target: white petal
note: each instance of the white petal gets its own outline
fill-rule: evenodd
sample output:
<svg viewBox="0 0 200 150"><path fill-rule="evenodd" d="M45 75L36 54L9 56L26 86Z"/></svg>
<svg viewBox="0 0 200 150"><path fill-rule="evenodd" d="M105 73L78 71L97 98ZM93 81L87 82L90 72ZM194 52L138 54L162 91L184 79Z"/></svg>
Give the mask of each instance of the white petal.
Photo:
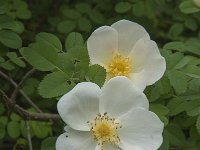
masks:
<svg viewBox="0 0 200 150"><path fill-rule="evenodd" d="M145 109L148 109L149 104L147 99L145 95L143 94L141 90L140 90L135 86L134 85L132 81L127 78L122 76L118 76L118 77L113 78L106 83L102 89L102 93L100 97L100 112L103 113L107 112L109 116L116 117L116 118L128 112L130 109L138 107L141 107Z"/></svg>
<svg viewBox="0 0 200 150"><path fill-rule="evenodd" d="M144 70L143 70L139 73L131 73L129 79L132 80L136 87L138 87L141 91L145 91L144 90L146 86L146 82L144 74L143 75Z"/></svg>
<svg viewBox="0 0 200 150"><path fill-rule="evenodd" d="M63 96L59 101L57 105L58 111L60 115L64 122L74 129L84 131L89 131L89 126L87 122L88 121L90 121L96 117L96 116L99 112L99 96L101 92L99 86L93 83L87 82L82 82L77 85L68 93Z"/></svg>
<svg viewBox="0 0 200 150"><path fill-rule="evenodd" d="M165 60L161 55L156 43L153 41L152 40L140 39L136 44L131 52L130 51L129 57L132 58L133 62L133 72L135 67L137 71L135 72L140 73L141 73L141 76L143 76L145 81L146 81L146 85L150 85L154 83L160 79L163 75L166 69L166 64ZM139 70L141 71L138 71Z"/></svg>
<svg viewBox="0 0 200 150"><path fill-rule="evenodd" d="M121 148L125 149L130 150L134 149L135 146L142 150L155 150L159 148L162 143L163 139L162 134L164 125L163 124L155 113L149 111L142 108L135 108L120 118L122 126L122 127L119 131L119 138L121 139L122 143Z"/></svg>
<svg viewBox="0 0 200 150"><path fill-rule="evenodd" d="M118 46L118 35L116 30L108 26L102 26L94 31L87 41L87 46L91 63L92 64L99 64L104 66L105 64L109 63L112 57L112 53L117 50Z"/></svg>
<svg viewBox="0 0 200 150"><path fill-rule="evenodd" d="M94 150L97 144L94 140L90 132L86 132L80 131L71 130L70 133L65 133L60 135L57 140L56 143L56 150Z"/></svg>
<svg viewBox="0 0 200 150"><path fill-rule="evenodd" d="M120 150L122 149L112 144L108 143L104 143L103 148L103 150ZM96 150L101 150L101 148L98 144L95 149Z"/></svg>
<svg viewBox="0 0 200 150"><path fill-rule="evenodd" d="M127 55L132 49L136 42L141 38L150 39L149 35L144 28L140 25L134 22L133 22L126 20L121 20L111 25L111 27L115 28L118 32L118 51L122 53L123 54Z"/></svg>

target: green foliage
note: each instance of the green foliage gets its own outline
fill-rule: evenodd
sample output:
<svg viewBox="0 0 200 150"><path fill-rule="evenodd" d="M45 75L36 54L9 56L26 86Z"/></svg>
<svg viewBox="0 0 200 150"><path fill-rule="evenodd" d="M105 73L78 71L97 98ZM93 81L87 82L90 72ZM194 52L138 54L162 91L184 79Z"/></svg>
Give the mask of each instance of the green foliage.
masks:
<svg viewBox="0 0 200 150"><path fill-rule="evenodd" d="M119 13L124 13L130 10L131 6L132 5L128 2L120 2L116 4L115 7L115 11Z"/></svg>
<svg viewBox="0 0 200 150"><path fill-rule="evenodd" d="M68 33L74 30L76 26L75 22L70 20L65 20L61 22L60 22L57 27L57 30L61 33Z"/></svg>
<svg viewBox="0 0 200 150"><path fill-rule="evenodd" d="M90 66L88 71L87 73L87 77L88 77L90 82L92 82L97 83L100 87L104 84L106 77L106 70L102 67L99 65L93 65L91 66Z"/></svg>
<svg viewBox="0 0 200 150"><path fill-rule="evenodd" d="M71 33L67 36L67 37L65 41L65 49L68 50L71 48L78 46L83 46L84 45L84 41L82 35L79 33L73 32Z"/></svg>
<svg viewBox="0 0 200 150"><path fill-rule="evenodd" d="M55 143L57 138L55 137L49 137L44 140L42 142L41 150L55 150Z"/></svg>
<svg viewBox="0 0 200 150"><path fill-rule="evenodd" d="M35 136L40 139L47 137L47 136L52 134L52 130L49 123L45 122L43 122L31 121L30 124L31 127Z"/></svg>
<svg viewBox="0 0 200 150"><path fill-rule="evenodd" d="M44 98L48 98L55 97L63 95L72 89L75 85L74 83L70 83L69 85L68 81L69 82L66 76L61 72L54 72L52 73L47 75L40 84L39 87L39 91L40 95L44 97Z"/></svg>
<svg viewBox="0 0 200 150"><path fill-rule="evenodd" d="M197 119L197 120L196 124L198 133L200 133L200 114Z"/></svg>
<svg viewBox="0 0 200 150"><path fill-rule="evenodd" d="M7 56L12 62L21 67L25 67L26 66L24 62L25 61L22 61L18 56L17 58L17 54L14 52L9 52L8 51Z"/></svg>
<svg viewBox="0 0 200 150"><path fill-rule="evenodd" d="M6 131L5 133L5 125L3 125L0 121L0 139L3 139L5 135Z"/></svg>
<svg viewBox="0 0 200 150"><path fill-rule="evenodd" d="M183 1L180 5L180 9L182 12L187 14L199 12L200 10L197 6L195 6L194 2L191 0L186 0L188 1Z"/></svg>
<svg viewBox="0 0 200 150"><path fill-rule="evenodd" d="M54 48L51 46L47 44L41 43L34 43L29 46L30 47L25 47L21 49L20 48L20 52L25 59L32 65L37 69L43 71L49 71L53 69L55 69L58 56L58 55Z"/></svg>
<svg viewBox="0 0 200 150"><path fill-rule="evenodd" d="M181 126L179 126L175 124L170 124L166 129L168 133L170 144L174 146L179 146L184 145L184 144L186 141L185 136L183 132L180 127Z"/></svg>
<svg viewBox="0 0 200 150"><path fill-rule="evenodd" d="M55 49L55 51L59 52L62 51L62 45L59 39L54 35L49 33L42 32L36 35L36 42L48 44L46 45L49 45Z"/></svg>
<svg viewBox="0 0 200 150"><path fill-rule="evenodd" d="M21 47L22 45L22 41L20 37L15 33L11 31L7 30L0 30L0 42L10 48L16 49Z"/></svg>
<svg viewBox="0 0 200 150"><path fill-rule="evenodd" d="M15 121L12 121L7 124L7 129L8 133L11 138L18 138L20 135L20 127L19 123Z"/></svg>
<svg viewBox="0 0 200 150"><path fill-rule="evenodd" d="M34 68L36 71L24 81L17 96L16 103L21 107L30 112L37 112L27 101L27 96L39 107L43 112L56 113L56 104L58 99L69 91L78 83L88 81L95 82L101 87L104 83L106 79L106 72L104 68L98 65L90 65L86 45L87 39L96 28L105 25L109 25L121 19L127 19L138 23L145 27L151 38L159 45L160 51L167 63L167 69L163 77L153 85L147 87L145 92L150 103L150 110L157 114L164 123L165 127L163 134L164 139L160 150L178 149L189 150L200 150L200 59L200 7L196 6L193 0L132 0L124 1L120 0L114 1L105 0L81 1L59 1L49 1L41 0L39 4L37 1L13 0L0 0L0 71L8 76L9 80L6 80L0 73L0 89L4 91L10 97L14 90L13 81L18 84L29 70ZM12 149L8 145L12 146L13 150L22 149L28 149L27 132L27 126L25 120L18 114L12 112L2 101L0 104L0 148ZM33 121L28 121L33 144L33 149L51 150L55 149L54 145L57 136L62 132L63 124L61 123ZM22 95L23 91L26 96Z"/></svg>

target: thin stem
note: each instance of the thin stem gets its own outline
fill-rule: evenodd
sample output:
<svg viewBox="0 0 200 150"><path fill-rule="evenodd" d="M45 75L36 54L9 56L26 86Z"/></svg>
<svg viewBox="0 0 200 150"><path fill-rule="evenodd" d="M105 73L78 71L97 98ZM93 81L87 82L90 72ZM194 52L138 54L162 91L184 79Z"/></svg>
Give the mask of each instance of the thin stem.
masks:
<svg viewBox="0 0 200 150"><path fill-rule="evenodd" d="M35 72L35 69L30 69L32 70L28 71L19 83L16 87L12 94L10 99L14 101L15 101L17 95L20 89L20 88L26 79Z"/></svg>
<svg viewBox="0 0 200 150"><path fill-rule="evenodd" d="M42 113L32 113L27 111L18 105L14 102L0 89L0 93L2 94L3 98L4 101L11 110L19 115L26 120L37 120L41 121L60 120L60 116L58 114Z"/></svg>
<svg viewBox="0 0 200 150"><path fill-rule="evenodd" d="M30 128L29 123L28 121L25 121L25 124L27 132L27 137L29 148L29 150L33 150L31 138Z"/></svg>
<svg viewBox="0 0 200 150"><path fill-rule="evenodd" d="M25 96L24 97L31 106L38 112L42 113L42 110L31 100L23 90L19 90L19 92L23 95L21 96ZM0 75L10 82L16 89L17 85L15 81L11 78L9 77L4 73L0 71Z"/></svg>

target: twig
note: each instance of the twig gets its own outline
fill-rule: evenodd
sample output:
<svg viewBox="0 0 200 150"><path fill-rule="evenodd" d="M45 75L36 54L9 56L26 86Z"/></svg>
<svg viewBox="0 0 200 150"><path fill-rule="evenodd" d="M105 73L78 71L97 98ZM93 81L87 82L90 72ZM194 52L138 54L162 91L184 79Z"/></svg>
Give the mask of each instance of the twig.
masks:
<svg viewBox="0 0 200 150"><path fill-rule="evenodd" d="M38 112L42 113L42 110L29 98L23 90L19 90L19 91L24 97L31 106ZM11 78L10 79L7 75L0 71L0 75L6 79L16 88L17 86L16 82Z"/></svg>
<svg viewBox="0 0 200 150"><path fill-rule="evenodd" d="M35 72L35 69L30 69L32 70L28 71L19 83L16 87L12 94L10 99L14 101L15 101L17 95L20 89L20 88L26 79Z"/></svg>
<svg viewBox="0 0 200 150"><path fill-rule="evenodd" d="M2 94L4 102L8 105L9 108L16 113L26 120L31 120L46 121L50 121L50 120L54 121L59 120L61 119L59 115L58 114L42 113L32 113L27 111L15 103L0 89L0 93Z"/></svg>
<svg viewBox="0 0 200 150"><path fill-rule="evenodd" d="M27 132L27 137L29 148L29 150L33 150L31 138L30 128L29 123L28 121L25 121L25 124Z"/></svg>

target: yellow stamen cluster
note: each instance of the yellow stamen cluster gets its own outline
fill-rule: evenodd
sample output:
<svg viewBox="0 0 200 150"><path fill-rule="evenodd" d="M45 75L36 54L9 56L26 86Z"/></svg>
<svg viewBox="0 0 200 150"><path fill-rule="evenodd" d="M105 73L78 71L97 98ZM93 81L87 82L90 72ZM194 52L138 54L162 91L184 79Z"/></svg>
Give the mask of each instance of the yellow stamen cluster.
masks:
<svg viewBox="0 0 200 150"><path fill-rule="evenodd" d="M114 145L117 146L118 146L120 142L120 138L118 136L118 132L117 132L120 127L121 129L121 127L118 122L116 122L115 118L109 118L107 114L108 113L105 113L102 115L99 113L95 119L91 122L87 122L91 124L91 129L90 129L95 139L96 141L97 139L98 144L101 148L101 150L103 150L103 147L104 143L109 142Z"/></svg>
<svg viewBox="0 0 200 150"><path fill-rule="evenodd" d="M129 77L129 75L131 71L131 66L129 57L125 57L118 53L113 53L111 63L109 63L107 67L107 71L112 77L119 76L124 76Z"/></svg>

